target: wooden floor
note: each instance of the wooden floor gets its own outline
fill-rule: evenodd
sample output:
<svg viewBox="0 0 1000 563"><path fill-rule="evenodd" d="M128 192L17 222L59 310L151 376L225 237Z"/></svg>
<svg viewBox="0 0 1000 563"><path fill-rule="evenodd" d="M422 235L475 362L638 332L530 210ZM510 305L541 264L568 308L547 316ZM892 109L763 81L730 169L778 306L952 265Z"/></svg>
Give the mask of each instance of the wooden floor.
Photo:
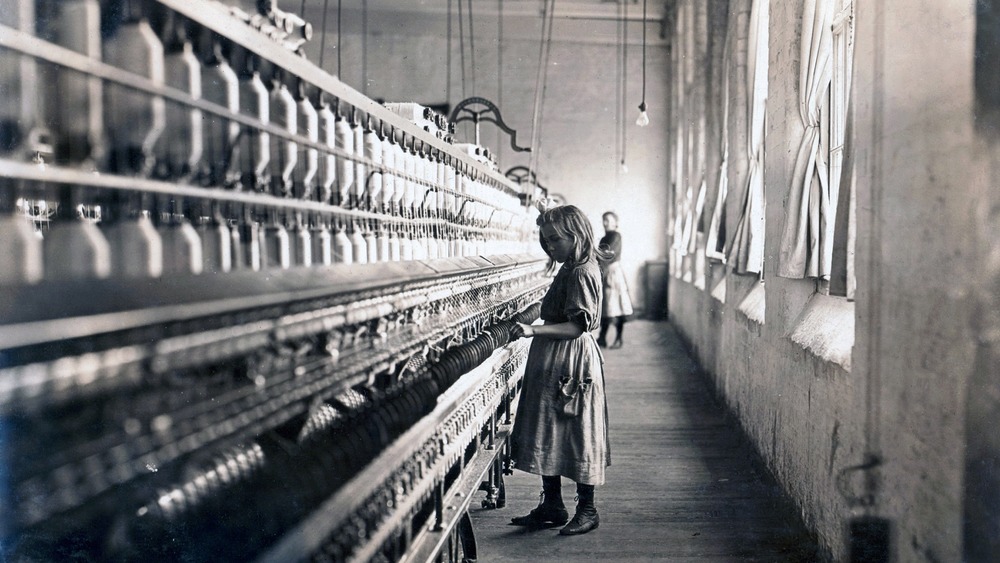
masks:
<svg viewBox="0 0 1000 563"><path fill-rule="evenodd" d="M783 495L713 395L670 324L635 320L626 326L626 345L620 350L605 350L612 458L605 485L597 488L597 505L601 519L600 529L576 537L558 536L558 528L530 532L508 524L512 516L525 514L538 503L541 486L539 477L520 472L506 478L507 508L493 510L479 509L480 499L474 499L470 512L477 537L480 562L541 561L816 562L816 549L791 503ZM563 494L572 516L575 484L563 479Z"/></svg>

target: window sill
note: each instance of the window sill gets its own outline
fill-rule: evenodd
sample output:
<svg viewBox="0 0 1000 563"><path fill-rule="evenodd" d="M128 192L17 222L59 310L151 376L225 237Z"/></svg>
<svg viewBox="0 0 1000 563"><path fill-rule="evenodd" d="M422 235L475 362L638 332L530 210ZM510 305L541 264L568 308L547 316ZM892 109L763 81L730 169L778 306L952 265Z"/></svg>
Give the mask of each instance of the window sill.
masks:
<svg viewBox="0 0 1000 563"><path fill-rule="evenodd" d="M764 283L757 283L742 302L738 306L737 310L745 316L750 321L759 325L763 325L765 320L765 294Z"/></svg>
<svg viewBox="0 0 1000 563"><path fill-rule="evenodd" d="M788 337L795 343L810 353L822 359L839 365L849 372L851 371L851 359L855 333L855 304L844 298L815 294L810 299L803 312L796 321Z"/></svg>
<svg viewBox="0 0 1000 563"><path fill-rule="evenodd" d="M711 293L711 297L720 303L724 304L726 301L727 279L724 275L721 280L717 283L715 287Z"/></svg>

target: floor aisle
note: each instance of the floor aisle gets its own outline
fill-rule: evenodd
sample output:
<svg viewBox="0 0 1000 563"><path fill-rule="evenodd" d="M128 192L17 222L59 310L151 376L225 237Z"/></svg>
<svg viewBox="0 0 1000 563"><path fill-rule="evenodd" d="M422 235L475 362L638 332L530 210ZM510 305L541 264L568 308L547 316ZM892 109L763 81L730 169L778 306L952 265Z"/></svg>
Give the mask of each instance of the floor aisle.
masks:
<svg viewBox="0 0 1000 563"><path fill-rule="evenodd" d="M506 478L507 507L496 510L479 509L480 498L474 499L471 514L477 537L480 562L523 561L813 562L816 550L791 503L785 498L714 397L670 324L635 320L626 326L626 346L618 350L605 350L612 456L606 485L597 488L597 506L602 520L598 530L576 537L559 536L557 528L530 532L508 525L510 517L525 514L537 504L541 487L538 477L520 472ZM564 478L563 493L572 516L575 486Z"/></svg>

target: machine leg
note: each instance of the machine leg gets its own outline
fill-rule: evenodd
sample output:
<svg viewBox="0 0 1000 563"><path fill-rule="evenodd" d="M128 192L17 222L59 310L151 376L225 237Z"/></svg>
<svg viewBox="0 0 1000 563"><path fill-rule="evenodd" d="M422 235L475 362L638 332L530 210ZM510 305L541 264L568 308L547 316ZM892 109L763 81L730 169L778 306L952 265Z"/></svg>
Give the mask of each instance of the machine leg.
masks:
<svg viewBox="0 0 1000 563"><path fill-rule="evenodd" d="M505 486L503 478L502 471L498 471L498 489L496 503L496 508L500 509L505 508L506 504Z"/></svg>
<svg viewBox="0 0 1000 563"><path fill-rule="evenodd" d="M477 547L474 529L471 518L467 510L462 516L457 526L460 541L463 555L462 563L474 563L477 559Z"/></svg>
<svg viewBox="0 0 1000 563"><path fill-rule="evenodd" d="M505 507L505 488L503 479L504 467L503 456L498 456L494 461L488 473L488 481L483 481L480 485L479 490L487 493L486 497L482 502L483 509L496 509Z"/></svg>
<svg viewBox="0 0 1000 563"><path fill-rule="evenodd" d="M493 481L495 488L495 508L499 509L504 508L506 503L505 498L505 487L503 477L503 472L504 464L503 455L499 455L495 460L492 469L493 477Z"/></svg>
<svg viewBox="0 0 1000 563"><path fill-rule="evenodd" d="M493 509L498 508L497 503L497 494L499 489L492 484L492 474L490 481L483 481L480 485L479 490L487 493L486 498L482 500L481 506L485 509Z"/></svg>
<svg viewBox="0 0 1000 563"><path fill-rule="evenodd" d="M512 451L512 447L509 439L504 444L503 452L501 456L502 460L502 474L511 475L513 474L512 461L511 463Z"/></svg>
<svg viewBox="0 0 1000 563"><path fill-rule="evenodd" d="M435 523L432 529L436 531L440 531L443 529L444 515L443 500L444 502L444 482L443 479L437 484L434 496L435 510Z"/></svg>
<svg viewBox="0 0 1000 563"><path fill-rule="evenodd" d="M496 435L496 431L497 423L496 416L495 414L491 416L489 425L488 442L487 449L492 451L495 447Z"/></svg>

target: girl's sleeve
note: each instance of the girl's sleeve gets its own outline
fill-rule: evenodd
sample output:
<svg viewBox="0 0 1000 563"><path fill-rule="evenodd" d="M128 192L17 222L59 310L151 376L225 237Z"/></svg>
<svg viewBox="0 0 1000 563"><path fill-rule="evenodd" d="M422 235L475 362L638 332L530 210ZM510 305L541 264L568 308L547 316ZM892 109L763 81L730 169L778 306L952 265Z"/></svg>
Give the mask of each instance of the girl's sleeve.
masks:
<svg viewBox="0 0 1000 563"><path fill-rule="evenodd" d="M577 267L572 270L567 286L564 314L568 320L577 324L585 332L590 330L595 325L600 313L601 278L597 270L593 270L583 267Z"/></svg>

